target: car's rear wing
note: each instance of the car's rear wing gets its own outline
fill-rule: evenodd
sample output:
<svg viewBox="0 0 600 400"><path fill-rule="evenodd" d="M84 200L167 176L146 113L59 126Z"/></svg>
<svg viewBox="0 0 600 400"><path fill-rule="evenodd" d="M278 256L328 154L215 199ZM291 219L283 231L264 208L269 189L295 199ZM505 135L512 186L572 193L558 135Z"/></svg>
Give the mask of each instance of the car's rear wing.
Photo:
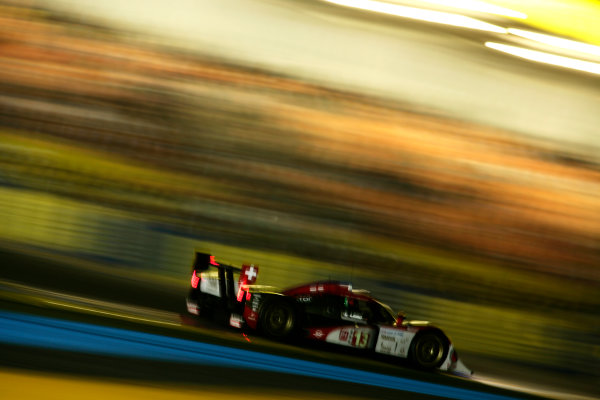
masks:
<svg viewBox="0 0 600 400"><path fill-rule="evenodd" d="M230 304L241 301L242 292L242 288L255 283L258 275L258 266L253 264L244 264L241 268L221 263L216 261L214 256L207 253L196 252L192 268L192 287L197 287L201 272L209 270L211 267L217 269L218 273L218 281L220 297L226 302ZM234 284L234 273L239 273L239 277L237 285Z"/></svg>

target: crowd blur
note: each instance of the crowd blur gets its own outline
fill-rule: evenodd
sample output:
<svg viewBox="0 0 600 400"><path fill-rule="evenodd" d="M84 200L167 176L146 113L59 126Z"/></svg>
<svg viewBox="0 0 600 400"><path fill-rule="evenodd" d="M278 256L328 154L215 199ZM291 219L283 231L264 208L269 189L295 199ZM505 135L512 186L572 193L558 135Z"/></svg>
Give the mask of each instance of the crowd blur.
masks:
<svg viewBox="0 0 600 400"><path fill-rule="evenodd" d="M128 37L115 30L75 21L56 13L6 3L0 9L0 246L19 251L35 251L108 267L133 275L140 270L186 283L194 248L207 250L232 262L252 261L261 265L261 283L287 286L309 278L349 280L374 292L395 308L407 310L408 316L435 320L449 332L461 350L585 372L599 361L600 160L568 152L538 140L519 138L507 132L411 111L405 104L329 89L268 71L231 64Z"/></svg>

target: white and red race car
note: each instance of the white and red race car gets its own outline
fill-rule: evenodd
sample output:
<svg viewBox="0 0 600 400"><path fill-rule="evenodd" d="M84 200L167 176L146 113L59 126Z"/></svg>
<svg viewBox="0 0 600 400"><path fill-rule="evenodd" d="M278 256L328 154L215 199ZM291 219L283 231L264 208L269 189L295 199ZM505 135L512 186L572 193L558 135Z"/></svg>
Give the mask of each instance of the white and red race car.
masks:
<svg viewBox="0 0 600 400"><path fill-rule="evenodd" d="M196 253L192 274L190 290L186 300L188 311L192 314L216 317L234 327L256 330L273 339L285 339L297 337L349 347L372 354L377 353L407 359L418 368L442 370L469 377L472 373L459 359L452 343L442 330L428 322L405 320L402 313L395 315L390 307L377 300L366 291L353 289L351 284L334 281L314 282L284 290L255 284L258 273L258 266L248 265L238 268L216 262L213 256L203 253ZM234 282L234 274L239 276Z"/></svg>

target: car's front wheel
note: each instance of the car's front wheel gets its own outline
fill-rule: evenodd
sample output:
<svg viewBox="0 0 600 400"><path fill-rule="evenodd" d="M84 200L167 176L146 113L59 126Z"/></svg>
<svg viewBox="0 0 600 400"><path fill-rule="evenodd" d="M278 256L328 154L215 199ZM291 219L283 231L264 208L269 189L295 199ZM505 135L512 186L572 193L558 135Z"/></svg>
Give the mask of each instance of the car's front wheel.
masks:
<svg viewBox="0 0 600 400"><path fill-rule="evenodd" d="M410 359L417 367L425 369L430 369L438 367L442 364L448 352L449 346L448 340L441 334L436 332L425 332L416 336L411 344L410 355Z"/></svg>
<svg viewBox="0 0 600 400"><path fill-rule="evenodd" d="M285 301L277 300L266 304L260 315L261 328L265 335L274 339L282 339L289 338L294 332L296 325L296 315L292 305Z"/></svg>

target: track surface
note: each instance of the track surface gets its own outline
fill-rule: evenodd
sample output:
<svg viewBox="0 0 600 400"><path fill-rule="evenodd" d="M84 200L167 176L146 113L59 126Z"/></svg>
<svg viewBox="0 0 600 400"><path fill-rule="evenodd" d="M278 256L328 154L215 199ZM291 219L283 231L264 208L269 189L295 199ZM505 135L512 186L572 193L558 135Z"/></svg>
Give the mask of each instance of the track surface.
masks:
<svg viewBox="0 0 600 400"><path fill-rule="evenodd" d="M112 275L73 269L65 265L4 252L2 259L11 263L4 263L1 308L19 314L3 314L3 328L2 363L4 367L151 382L174 383L196 387L208 385L212 388L230 388L232 380L240 388L252 387L253 391L309 391L320 396L340 395L358 398L396 398L401 387L410 398L425 399L441 397L462 399L477 398L504 399L514 398L527 399L536 397L442 374L426 373L380 360L367 360L326 348L307 349L301 346L274 343L252 334L221 328L208 321L191 319L183 312L182 289L120 278ZM206 354L205 344L223 346L213 350L213 361L186 356L176 352L163 357L152 355L163 354L165 348L189 349L190 354ZM239 363L217 363L207 369L206 364L214 364L214 355L235 351L247 352ZM98 325L117 328L116 342L108 342L103 346L97 346L106 333ZM148 347L135 352L127 341L134 337L144 337L145 342L162 348ZM562 395L547 389L548 398L579 398L574 395ZM64 343L74 343L76 347L57 345L53 337L69 338ZM13 339L5 339L10 332L9 321L21 321L13 327ZM35 336L17 338L19 330ZM43 315L48 320L33 318L30 314ZM316 377L323 375L334 379L327 380ZM119 353L116 348L128 349ZM325 368L316 374L317 368Z"/></svg>
<svg viewBox="0 0 600 400"><path fill-rule="evenodd" d="M297 390L299 381L307 391L321 394L334 394L363 398L394 398L400 390L415 399L446 398L466 400L475 399L504 400L533 397L488 388L474 382L455 381L451 377L423 374L424 380L400 376L409 375L393 367L383 373L371 371L385 368L373 363L360 363L357 369L340 365L349 363L343 356L335 355L326 363L298 359L288 356L296 350L285 346L270 348L283 355L254 351L265 345L252 345L255 338L249 339L244 349L230 337L219 337L221 344L207 343L215 340L215 336L206 336L200 331L181 332L177 329L159 329L151 324L153 333L146 332L150 326L123 324L119 327L107 326L108 321L76 322L65 319L75 317L62 311L52 310L53 318L14 311L0 311L4 361L5 366L47 370L90 375L96 374L122 378L137 379L148 382L178 380L196 383L210 382L209 386L229 386L232 380L244 388L255 387L254 391L260 391L263 387L286 391Z"/></svg>
<svg viewBox="0 0 600 400"><path fill-rule="evenodd" d="M47 348L104 355L112 355L120 357L132 357L143 360L175 362L203 368L232 369L278 373L296 376L302 378L316 378L351 384L365 385L376 388L393 389L411 393L465 400L475 399L510 400L516 396L487 393L478 388L463 388L441 383L421 381L402 377L304 360L204 342L119 328L110 327L12 312L0 312L0 319L3 325L2 340L7 343L38 348Z"/></svg>

